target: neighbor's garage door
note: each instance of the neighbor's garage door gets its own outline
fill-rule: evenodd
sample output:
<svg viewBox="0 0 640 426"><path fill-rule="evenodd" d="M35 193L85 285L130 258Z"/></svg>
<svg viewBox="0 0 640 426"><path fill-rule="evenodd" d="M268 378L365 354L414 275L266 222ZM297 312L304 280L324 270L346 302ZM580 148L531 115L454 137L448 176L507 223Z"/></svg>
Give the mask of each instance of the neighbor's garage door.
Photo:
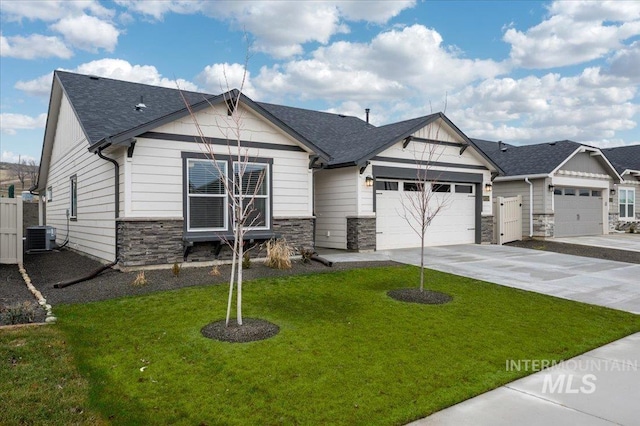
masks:
<svg viewBox="0 0 640 426"><path fill-rule="evenodd" d="M430 246L475 243L475 192L473 184L442 183L433 185L435 192L431 202L434 207L438 202L444 203L444 208L436 216L427 230L425 245ZM420 247L420 237L403 217L403 205L410 206L407 197L415 197L415 182L407 181L376 180L376 199L377 235L376 244L377 250L416 247ZM413 225L417 225L417 221L412 220Z"/></svg>
<svg viewBox="0 0 640 426"><path fill-rule="evenodd" d="M566 187L564 188L556 188L554 192L555 217L554 236L559 237L590 235L599 235L603 233L603 206L602 191L598 189L576 188Z"/></svg>

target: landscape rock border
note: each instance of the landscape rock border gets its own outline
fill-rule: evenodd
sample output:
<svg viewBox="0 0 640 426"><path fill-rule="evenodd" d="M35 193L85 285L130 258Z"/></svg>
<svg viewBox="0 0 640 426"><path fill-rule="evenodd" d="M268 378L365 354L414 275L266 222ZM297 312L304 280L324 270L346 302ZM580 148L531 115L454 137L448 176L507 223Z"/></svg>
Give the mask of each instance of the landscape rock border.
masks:
<svg viewBox="0 0 640 426"><path fill-rule="evenodd" d="M263 340L270 338L278 334L280 329L277 325L265 320L253 318L244 318L242 327L238 325L235 319L231 320L228 327L225 320L216 321L208 324L201 329L201 333L205 337L216 340L233 343L245 343Z"/></svg>
<svg viewBox="0 0 640 426"><path fill-rule="evenodd" d="M23 278L27 287L31 292L37 300L39 305L46 311L45 323L55 323L57 320L52 311L52 306L48 304L46 300L40 291L33 285L29 276L27 272L22 263L18 264L19 271Z"/></svg>
<svg viewBox="0 0 640 426"><path fill-rule="evenodd" d="M448 303L454 299L451 295L437 291L427 290L420 291L420 288L402 288L388 291L387 295L392 298L399 301L411 303L438 305Z"/></svg>

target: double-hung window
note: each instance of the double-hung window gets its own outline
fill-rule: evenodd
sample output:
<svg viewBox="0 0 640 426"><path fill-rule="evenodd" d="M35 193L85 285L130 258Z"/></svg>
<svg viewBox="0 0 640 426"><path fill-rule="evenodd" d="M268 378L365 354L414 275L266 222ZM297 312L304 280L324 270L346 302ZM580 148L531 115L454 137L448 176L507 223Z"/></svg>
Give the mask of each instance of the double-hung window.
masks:
<svg viewBox="0 0 640 426"><path fill-rule="evenodd" d="M635 219L635 189L619 188L619 213L620 219L626 219L628 220Z"/></svg>
<svg viewBox="0 0 640 426"><path fill-rule="evenodd" d="M245 226L253 229L268 229L270 213L269 210L269 171L268 164L262 163L239 163L235 162L233 166L234 168L234 194L238 202L240 195L242 189L242 207L247 214L244 223ZM242 181L240 184L240 175L242 175Z"/></svg>
<svg viewBox="0 0 640 426"><path fill-rule="evenodd" d="M259 159L246 163L234 162L232 158L219 156L215 161L189 153L182 153L185 160L185 206L186 232L197 233L215 232L228 233L232 232L238 219L237 213L233 207L241 200L245 214L244 226L253 230L269 230L271 226L271 188L270 177L271 161L267 159Z"/></svg>
<svg viewBox="0 0 640 426"><path fill-rule="evenodd" d="M187 159L187 184L188 188L187 199L187 207L188 229L198 231L222 231L228 229L227 196L225 185L228 165L226 161L217 161L194 159Z"/></svg>

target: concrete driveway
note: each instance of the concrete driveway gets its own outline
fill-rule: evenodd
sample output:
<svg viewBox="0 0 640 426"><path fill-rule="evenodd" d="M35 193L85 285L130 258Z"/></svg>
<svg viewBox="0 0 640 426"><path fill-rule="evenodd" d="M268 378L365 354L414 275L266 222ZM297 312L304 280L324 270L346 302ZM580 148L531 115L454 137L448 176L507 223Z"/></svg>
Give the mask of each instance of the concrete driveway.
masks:
<svg viewBox="0 0 640 426"><path fill-rule="evenodd" d="M425 264L428 268L540 293L640 314L640 264L633 264L506 246L472 244L426 248ZM390 260L413 265L420 265L420 249L399 249L369 253L350 253L339 251L322 253L323 257L333 261L380 260Z"/></svg>
<svg viewBox="0 0 640 426"><path fill-rule="evenodd" d="M625 233L620 234L616 233L614 234L595 236L568 237L564 238L555 238L551 240L557 242L607 248L616 249L629 251L640 252L640 234L636 233L633 234Z"/></svg>

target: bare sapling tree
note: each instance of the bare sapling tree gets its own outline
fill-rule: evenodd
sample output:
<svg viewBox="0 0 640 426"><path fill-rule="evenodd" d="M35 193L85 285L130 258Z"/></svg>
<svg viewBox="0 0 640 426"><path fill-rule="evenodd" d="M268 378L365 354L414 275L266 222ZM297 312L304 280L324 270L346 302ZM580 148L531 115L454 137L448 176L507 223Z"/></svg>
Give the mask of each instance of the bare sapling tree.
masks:
<svg viewBox="0 0 640 426"><path fill-rule="evenodd" d="M223 156L213 143L211 138L206 135L191 104L181 92L185 104L194 123L200 148L212 163L211 178L217 180L225 194L227 206L224 210L225 214L230 211L233 232L231 237L220 235L221 240L232 250L232 266L229 283L229 292L225 325L229 326L235 283L236 291L236 316L238 325L242 326L242 298L244 243L246 234L254 227L263 223L266 219L256 205L257 196L264 194L266 183L267 169L265 165L252 162L251 159L257 157L257 153L251 156L248 148L242 145L242 134L246 112L241 106L241 98L246 81L249 56L247 48L242 78L238 90L231 90L225 67L223 73L226 91L222 96L226 109L224 114L216 114L216 105L207 100L211 111L214 112L215 126L224 136L227 142L224 156L233 159L231 169L227 171L225 166L218 160Z"/></svg>
<svg viewBox="0 0 640 426"><path fill-rule="evenodd" d="M404 192L401 201L402 210L398 212L420 239L420 277L419 288L420 292L424 292L424 266L425 246L427 242L427 230L437 216L448 207L449 194L438 189L444 189L439 182L440 173L434 169L434 163L438 162L446 149L445 145L438 143L440 135L440 125L441 119L438 118L428 126L428 141L410 143L416 164L416 180L409 186L412 190Z"/></svg>
<svg viewBox="0 0 640 426"><path fill-rule="evenodd" d="M9 167L14 177L18 179L21 184L21 189L24 190L25 186L25 182L27 178L31 176L30 171L30 166L25 159L24 160L20 155L17 163L10 163Z"/></svg>

